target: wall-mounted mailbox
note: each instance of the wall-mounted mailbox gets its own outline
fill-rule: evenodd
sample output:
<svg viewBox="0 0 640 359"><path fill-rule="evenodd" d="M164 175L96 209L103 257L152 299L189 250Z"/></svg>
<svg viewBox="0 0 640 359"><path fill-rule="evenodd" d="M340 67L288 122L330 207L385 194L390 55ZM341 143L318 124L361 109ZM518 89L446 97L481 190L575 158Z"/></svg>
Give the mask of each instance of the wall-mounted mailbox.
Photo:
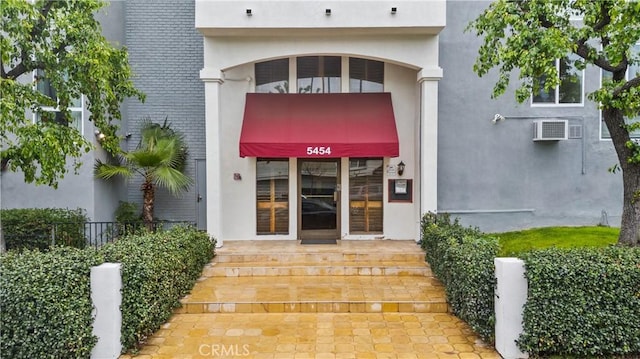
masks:
<svg viewBox="0 0 640 359"><path fill-rule="evenodd" d="M412 183L413 183L412 179L390 179L388 191L389 195L388 202L412 202Z"/></svg>

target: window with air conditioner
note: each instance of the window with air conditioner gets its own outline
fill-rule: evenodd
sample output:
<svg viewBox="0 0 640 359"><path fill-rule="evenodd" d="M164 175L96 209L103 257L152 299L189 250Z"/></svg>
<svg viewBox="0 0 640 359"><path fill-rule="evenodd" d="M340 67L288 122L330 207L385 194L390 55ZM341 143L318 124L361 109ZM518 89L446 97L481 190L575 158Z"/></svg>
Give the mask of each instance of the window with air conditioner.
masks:
<svg viewBox="0 0 640 359"><path fill-rule="evenodd" d="M568 139L568 120L538 120L533 122L533 141L555 141L564 140Z"/></svg>

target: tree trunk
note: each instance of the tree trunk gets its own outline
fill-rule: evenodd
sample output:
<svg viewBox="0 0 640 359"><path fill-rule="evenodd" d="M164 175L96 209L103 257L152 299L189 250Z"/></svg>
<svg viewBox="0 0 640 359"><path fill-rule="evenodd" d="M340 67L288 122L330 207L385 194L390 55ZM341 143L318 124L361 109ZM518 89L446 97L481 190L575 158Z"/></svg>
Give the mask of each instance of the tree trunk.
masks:
<svg viewBox="0 0 640 359"><path fill-rule="evenodd" d="M629 134L624 125L624 117L622 111L618 109L609 108L605 108L602 112L605 123L610 132L613 144L616 151L622 172L623 184L623 201L621 227L618 244L630 246L638 246L640 233L640 163L629 162L629 159L633 157L633 150L627 147L627 142L631 140Z"/></svg>
<svg viewBox="0 0 640 359"><path fill-rule="evenodd" d="M143 208L142 215L145 226L149 231L153 231L154 211L155 187L153 183L149 179L145 179L141 189L143 192Z"/></svg>
<svg viewBox="0 0 640 359"><path fill-rule="evenodd" d="M622 217L621 224L621 229L619 237L618 244L629 246L638 246L640 233L640 165L633 163L626 166L623 170L623 185L624 189Z"/></svg>

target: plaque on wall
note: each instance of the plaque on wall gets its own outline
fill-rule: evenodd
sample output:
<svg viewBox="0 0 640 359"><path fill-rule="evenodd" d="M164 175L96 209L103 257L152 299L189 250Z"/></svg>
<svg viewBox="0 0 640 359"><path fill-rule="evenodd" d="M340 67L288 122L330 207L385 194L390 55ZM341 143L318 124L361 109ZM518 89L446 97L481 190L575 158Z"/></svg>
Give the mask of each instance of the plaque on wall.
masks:
<svg viewBox="0 0 640 359"><path fill-rule="evenodd" d="M388 202L412 202L412 179L390 179L388 191L389 195Z"/></svg>

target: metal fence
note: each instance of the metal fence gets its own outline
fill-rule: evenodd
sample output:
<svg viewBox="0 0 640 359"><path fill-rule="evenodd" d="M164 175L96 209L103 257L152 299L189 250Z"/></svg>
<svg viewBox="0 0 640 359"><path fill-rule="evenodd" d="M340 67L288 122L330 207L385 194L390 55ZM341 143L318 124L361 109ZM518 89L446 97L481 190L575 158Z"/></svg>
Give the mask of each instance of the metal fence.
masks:
<svg viewBox="0 0 640 359"><path fill-rule="evenodd" d="M121 223L123 222L86 222L82 223L51 223L51 244L59 244L75 246L77 247L81 246L84 240L84 246L98 248L108 243L110 243L126 235L133 234L146 228L143 222ZM184 221L158 221L151 224L151 231L163 230L167 230L177 225L196 225L192 222Z"/></svg>

